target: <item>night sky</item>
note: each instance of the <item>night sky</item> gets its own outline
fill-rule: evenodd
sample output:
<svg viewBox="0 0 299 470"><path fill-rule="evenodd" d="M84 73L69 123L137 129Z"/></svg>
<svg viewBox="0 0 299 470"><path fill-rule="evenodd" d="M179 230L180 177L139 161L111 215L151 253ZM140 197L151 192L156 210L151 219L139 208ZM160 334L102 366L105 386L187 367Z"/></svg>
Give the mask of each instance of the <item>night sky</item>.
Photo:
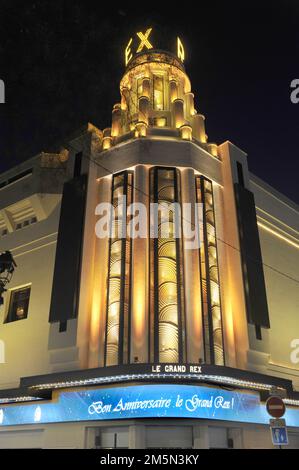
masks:
<svg viewBox="0 0 299 470"><path fill-rule="evenodd" d="M299 76L299 0L235 2L231 1L163 2L140 2L129 9L124 2L119 8L113 1L105 10L102 1L54 0L26 1L0 0L0 77L6 84L6 104L0 104L0 170L2 171L43 151L54 151L62 141L88 121L102 129L111 125L111 111L113 104L119 101L119 81L124 70L123 53L130 37L137 31L153 26L167 37L182 37L187 53L186 68L191 79L198 112L205 114L209 141L220 143L229 139L247 153L251 171L299 204L299 173L299 106L290 102L290 82Z"/></svg>

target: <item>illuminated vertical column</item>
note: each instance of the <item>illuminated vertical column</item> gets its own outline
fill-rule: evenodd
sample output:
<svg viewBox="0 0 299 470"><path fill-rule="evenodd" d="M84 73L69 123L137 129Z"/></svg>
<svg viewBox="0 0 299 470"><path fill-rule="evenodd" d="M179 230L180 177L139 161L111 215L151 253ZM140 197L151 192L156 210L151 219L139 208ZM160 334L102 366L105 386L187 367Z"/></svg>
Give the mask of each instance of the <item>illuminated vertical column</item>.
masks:
<svg viewBox="0 0 299 470"><path fill-rule="evenodd" d="M183 227L187 226L183 233L184 267L185 307L186 329L187 363L197 363L204 360L204 353L203 336L201 290L197 287L200 285L200 273L198 245L199 241L199 231L194 229L198 226L198 216L196 212L196 202L195 187L194 170L190 169L185 169L181 171L182 192L182 207Z"/></svg>
<svg viewBox="0 0 299 470"><path fill-rule="evenodd" d="M149 269L149 244L148 235L149 231L148 222L149 192L148 169L142 165L138 165L135 170L134 183L134 203L142 205L142 208L137 205L138 215L139 227L135 227L140 231L139 237L133 236L132 257L132 297L131 320L131 362L145 363L149 362L149 343L148 339L149 319L149 285L148 281Z"/></svg>
<svg viewBox="0 0 299 470"><path fill-rule="evenodd" d="M227 250L228 246L219 240L226 240L226 233L225 218L226 212L224 209L224 202L223 198L225 189L217 185L213 185L214 206L218 208L215 213L217 232L217 248L219 263L219 274L221 281L221 300L222 314L223 332L225 356L225 365L232 367L237 367L236 360L235 340L234 323L232 301L230 290L231 275L228 261Z"/></svg>
<svg viewBox="0 0 299 470"><path fill-rule="evenodd" d="M122 115L121 104L116 104L113 109L112 114L112 123L111 136L114 137L118 137L120 134L121 136L122 126Z"/></svg>
<svg viewBox="0 0 299 470"><path fill-rule="evenodd" d="M195 112L194 105L194 94L190 92L188 93L186 93L184 97L185 98L186 108L186 114L188 117L189 118L193 116L194 116Z"/></svg>
<svg viewBox="0 0 299 470"><path fill-rule="evenodd" d="M174 124L176 128L180 128L185 123L184 110L184 101L180 99L176 99L173 103L173 110Z"/></svg>
<svg viewBox="0 0 299 470"><path fill-rule="evenodd" d="M105 366L127 363L129 358L129 322L130 300L130 283L131 261L131 236L127 229L129 222L129 218L127 208L132 203L133 179L132 173L126 172L113 176L112 191L112 205L114 209L114 215L111 226L109 253L108 293L107 310L106 333L105 354Z"/></svg>
<svg viewBox="0 0 299 470"><path fill-rule="evenodd" d="M94 281L92 305L90 331L89 354L89 368L104 367L105 334L107 299L107 288L108 266L109 238L108 236L100 238L96 238L95 248L94 271ZM111 187L112 177L105 177L100 180L98 184L98 201L101 203L111 203ZM108 214L103 213L102 216L107 218Z"/></svg>
<svg viewBox="0 0 299 470"><path fill-rule="evenodd" d="M155 168L153 172L153 185L154 201L159 208L156 220L158 225L157 236L153 242L153 251L152 266L154 273L152 285L153 290L154 320L154 346L155 352L154 357L155 361L172 363L181 362L184 358L184 346L183 342L184 330L182 292L181 251L180 240L178 232L180 228L180 215L175 209L174 203L178 202L178 185L176 169Z"/></svg>
<svg viewBox="0 0 299 470"><path fill-rule="evenodd" d="M203 115L199 114L195 114L193 117L192 122L193 132L194 138L198 140L203 143L207 143L207 138L205 128L205 118Z"/></svg>
<svg viewBox="0 0 299 470"><path fill-rule="evenodd" d="M222 318L220 294L220 288L217 247L215 219L213 191L212 182L202 177L196 177L196 183L197 201L202 204L203 216L200 223L201 237L201 243L200 254L202 296L204 332L205 356L205 362L213 364L220 365L224 364L223 330L222 325Z"/></svg>
<svg viewBox="0 0 299 470"><path fill-rule="evenodd" d="M113 141L113 139L111 135L111 128L105 128L103 132L103 140L102 142L103 150L107 150L111 148Z"/></svg>

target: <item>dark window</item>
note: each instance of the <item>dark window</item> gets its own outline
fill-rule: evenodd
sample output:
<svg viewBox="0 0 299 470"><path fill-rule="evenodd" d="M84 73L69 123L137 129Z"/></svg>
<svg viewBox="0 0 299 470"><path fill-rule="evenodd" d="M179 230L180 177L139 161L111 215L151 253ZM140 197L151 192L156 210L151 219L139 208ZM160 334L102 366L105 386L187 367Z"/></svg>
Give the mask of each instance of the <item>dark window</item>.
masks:
<svg viewBox="0 0 299 470"><path fill-rule="evenodd" d="M8 323L20 320L26 319L28 315L28 311L30 295L31 287L28 286L23 288L14 290L11 293L9 308L8 314L7 316L6 323Z"/></svg>
<svg viewBox="0 0 299 470"><path fill-rule="evenodd" d="M81 175L81 171L82 163L83 154L84 153L80 152L75 155L74 173L74 176L75 178L80 176Z"/></svg>
<svg viewBox="0 0 299 470"><path fill-rule="evenodd" d="M262 340L262 331L260 326L259 325L255 325L256 339L258 340Z"/></svg>
<svg viewBox="0 0 299 470"><path fill-rule="evenodd" d="M245 184L243 170L242 164L239 162L237 162L237 169L238 179L238 183L243 187L245 187Z"/></svg>
<svg viewBox="0 0 299 470"><path fill-rule="evenodd" d="M62 333L67 331L67 321L62 321L64 322L60 322L59 327L59 332Z"/></svg>

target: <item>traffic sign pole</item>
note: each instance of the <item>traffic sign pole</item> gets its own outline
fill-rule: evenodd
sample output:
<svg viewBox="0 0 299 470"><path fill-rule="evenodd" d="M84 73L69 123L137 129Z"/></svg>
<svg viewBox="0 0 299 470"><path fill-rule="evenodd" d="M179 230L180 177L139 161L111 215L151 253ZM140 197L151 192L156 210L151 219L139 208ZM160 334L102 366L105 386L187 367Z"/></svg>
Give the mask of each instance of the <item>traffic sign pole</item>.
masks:
<svg viewBox="0 0 299 470"><path fill-rule="evenodd" d="M273 418L270 421L270 428L272 441L273 445L278 446L281 450L283 445L288 445L288 436L286 424L286 420L281 418L285 415L286 407L281 397L275 395L270 397L269 397L266 403L267 412Z"/></svg>

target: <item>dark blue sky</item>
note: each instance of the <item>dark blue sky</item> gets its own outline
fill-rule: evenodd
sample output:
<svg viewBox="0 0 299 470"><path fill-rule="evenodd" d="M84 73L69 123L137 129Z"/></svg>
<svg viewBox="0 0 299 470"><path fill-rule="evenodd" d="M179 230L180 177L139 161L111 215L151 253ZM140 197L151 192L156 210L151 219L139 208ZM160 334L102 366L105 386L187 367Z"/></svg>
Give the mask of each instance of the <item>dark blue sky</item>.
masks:
<svg viewBox="0 0 299 470"><path fill-rule="evenodd" d="M131 34L152 25L166 36L180 35L184 40L187 51L186 69L191 79L196 99L196 109L206 115L209 139L218 143L228 139L247 152L250 170L299 204L298 178L299 174L299 106L290 102L290 82L299 76L299 3L295 0L226 2L220 1L199 2L179 5L174 2L163 2L163 9L158 2L150 2L148 8L145 1L132 8L115 7L105 10L103 3L78 0L50 0L30 1L0 0L0 77L6 84L6 105L0 105L0 171L4 170L40 152L54 149L57 144L88 120L102 129L110 125L112 104L119 101L119 83L123 70L123 51Z"/></svg>

